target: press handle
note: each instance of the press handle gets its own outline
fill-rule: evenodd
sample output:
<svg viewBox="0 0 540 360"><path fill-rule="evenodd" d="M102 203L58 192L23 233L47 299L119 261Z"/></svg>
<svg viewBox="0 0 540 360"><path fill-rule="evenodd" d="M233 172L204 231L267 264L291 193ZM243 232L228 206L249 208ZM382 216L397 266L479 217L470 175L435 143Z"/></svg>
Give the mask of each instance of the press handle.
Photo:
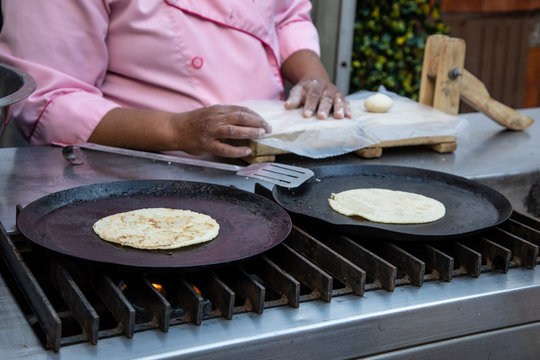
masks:
<svg viewBox="0 0 540 360"><path fill-rule="evenodd" d="M532 118L528 117L505 105L492 98L484 84L472 74L464 68L461 86L461 91L460 95L462 100L478 111L483 113L494 121L507 128L513 130L522 130L530 126L534 121Z"/></svg>

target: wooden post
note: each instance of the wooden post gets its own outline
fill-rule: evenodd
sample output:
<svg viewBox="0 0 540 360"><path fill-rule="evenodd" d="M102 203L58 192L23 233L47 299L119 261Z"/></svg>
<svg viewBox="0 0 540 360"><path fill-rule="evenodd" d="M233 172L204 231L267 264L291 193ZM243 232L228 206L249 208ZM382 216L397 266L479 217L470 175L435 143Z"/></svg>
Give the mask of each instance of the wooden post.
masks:
<svg viewBox="0 0 540 360"><path fill-rule="evenodd" d="M459 111L459 106L461 86L461 76L464 70L465 54L466 46L464 40L450 37L443 35L433 35L428 38L424 57L423 68L419 98L420 103L431 106L448 114L457 115Z"/></svg>

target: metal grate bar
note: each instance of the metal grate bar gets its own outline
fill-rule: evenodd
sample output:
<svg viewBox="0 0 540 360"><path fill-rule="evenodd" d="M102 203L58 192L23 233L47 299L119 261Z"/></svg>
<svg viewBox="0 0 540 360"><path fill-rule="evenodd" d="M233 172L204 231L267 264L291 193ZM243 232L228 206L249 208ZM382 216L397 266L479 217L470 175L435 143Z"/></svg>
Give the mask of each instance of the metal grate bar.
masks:
<svg viewBox="0 0 540 360"><path fill-rule="evenodd" d="M419 243L421 244L409 244L405 249L418 258L425 262L425 279L428 275L432 275L435 271L435 278L445 281L451 281L453 273L454 259L450 256L429 244Z"/></svg>
<svg viewBox="0 0 540 360"><path fill-rule="evenodd" d="M271 260L266 256L262 255L261 258L260 267L262 280L270 287L277 292L286 296L289 305L295 307L299 307L300 299L300 282L295 279L290 275L280 268Z"/></svg>
<svg viewBox="0 0 540 360"><path fill-rule="evenodd" d="M332 277L319 268L314 264L287 245L284 244L273 251L271 256L274 261L288 273L312 290L319 294L322 300L329 302L331 300L333 281Z"/></svg>
<svg viewBox="0 0 540 360"><path fill-rule="evenodd" d="M95 273L90 276L92 286L117 322L121 324L124 333L128 338L132 338L134 333L136 311L122 292L113 282L109 276L102 274Z"/></svg>
<svg viewBox="0 0 540 360"><path fill-rule="evenodd" d="M524 240L517 236L499 228L495 228L486 234L486 238L490 239L498 243L512 251L513 259L517 264L524 267L533 268L536 266L536 260L538 256L539 249L538 246Z"/></svg>
<svg viewBox="0 0 540 360"><path fill-rule="evenodd" d="M510 219L502 224L501 224L500 228L536 245L536 246L540 246L540 228L536 229L526 224L518 223L520 222Z"/></svg>
<svg viewBox="0 0 540 360"><path fill-rule="evenodd" d="M366 271L367 276L379 281L382 287L390 291L394 290L396 283L397 271L396 267L374 253L347 237L343 236L339 236L333 239L329 239L326 243L328 246L337 251L352 262L361 268Z"/></svg>
<svg viewBox="0 0 540 360"><path fill-rule="evenodd" d="M476 240L475 245L476 245L475 249L481 252L485 262L486 266L492 271L496 270L500 270L506 273L509 269L512 255L512 252L508 249L488 239L482 237L477 239Z"/></svg>
<svg viewBox="0 0 540 360"><path fill-rule="evenodd" d="M482 254L459 242L454 241L447 243L438 242L432 244L434 247L450 256L454 259L454 265L453 276L466 274L475 277L479 277L480 275L482 264Z"/></svg>
<svg viewBox="0 0 540 360"><path fill-rule="evenodd" d="M170 294L172 304L177 303L184 311L184 317L185 321L191 322L196 325L200 325L202 321L204 301L203 297L198 293L192 285L182 278L180 278L168 284L168 282L165 287L168 294Z"/></svg>
<svg viewBox="0 0 540 360"><path fill-rule="evenodd" d="M197 284L200 285L202 293L209 299L216 308L220 310L224 317L228 319L232 319L234 309L235 297L234 291L216 276L214 272L211 271L202 273L197 276Z"/></svg>
<svg viewBox="0 0 540 360"><path fill-rule="evenodd" d="M99 316L71 276L62 265L55 261L50 261L51 267L51 279L57 290L60 295L81 327L88 341L94 345L98 343L99 320Z"/></svg>
<svg viewBox="0 0 540 360"><path fill-rule="evenodd" d="M246 300L246 306L248 310L251 310L259 314L263 314L266 289L255 277L248 274L242 266L236 266L230 268L223 272L221 276L224 280L231 288L232 290L242 298Z"/></svg>
<svg viewBox="0 0 540 360"><path fill-rule="evenodd" d="M0 224L1 241L0 242L0 249L5 260L12 273L32 310L38 319L40 324L44 331L46 338L46 346L57 352L61 346L61 342L62 324L60 318L56 312L22 257L11 240L2 224Z"/></svg>
<svg viewBox="0 0 540 360"><path fill-rule="evenodd" d="M514 211L511 216L511 220L512 219L522 224L529 226L529 227L534 229L540 231L540 220L537 220L537 219L530 216L525 215L519 212Z"/></svg>
<svg viewBox="0 0 540 360"><path fill-rule="evenodd" d="M455 260L458 266L465 268L468 275L475 277L479 277L480 275L482 263L482 254L459 242L456 241L452 243L452 247L455 251Z"/></svg>
<svg viewBox="0 0 540 360"><path fill-rule="evenodd" d="M395 266L403 273L408 275L412 284L419 286L422 286L425 272L425 263L411 254L394 244L389 242L377 242L372 244L372 246L379 251L379 254L385 254L386 259Z"/></svg>
<svg viewBox="0 0 540 360"><path fill-rule="evenodd" d="M168 331L170 319L170 304L161 293L148 278L137 279L137 286L141 290L138 292L140 295L139 299L148 312L152 315L153 321L157 323L158 328L165 332Z"/></svg>
<svg viewBox="0 0 540 360"><path fill-rule="evenodd" d="M294 225L293 229L285 244L290 246L328 273L347 286L351 288L353 292L361 296L364 294L365 289L366 275L365 271L361 269L350 261Z"/></svg>

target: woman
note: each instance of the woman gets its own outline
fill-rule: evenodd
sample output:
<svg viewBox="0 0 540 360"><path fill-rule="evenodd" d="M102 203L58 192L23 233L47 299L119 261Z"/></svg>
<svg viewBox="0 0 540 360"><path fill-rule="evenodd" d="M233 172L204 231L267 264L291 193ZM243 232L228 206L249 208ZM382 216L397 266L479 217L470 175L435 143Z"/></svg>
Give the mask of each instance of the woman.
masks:
<svg viewBox="0 0 540 360"><path fill-rule="evenodd" d="M223 1L185 0L104 0L74 1L70 0L3 0L4 26L0 35L0 61L14 65L31 74L37 80L38 88L16 112L15 122L32 145L47 144L52 142L73 143L83 141L154 151L181 150L194 154L209 153L226 157L242 157L250 154L249 147L232 145L233 140L257 138L271 131L267 123L258 115L246 108L229 104L255 99L284 99L285 81L294 84L284 107L291 109L303 106L305 116L327 117L332 110L334 118L350 117L350 110L344 97L330 81L319 59L318 37L309 15L311 5L308 0L231 0Z"/></svg>

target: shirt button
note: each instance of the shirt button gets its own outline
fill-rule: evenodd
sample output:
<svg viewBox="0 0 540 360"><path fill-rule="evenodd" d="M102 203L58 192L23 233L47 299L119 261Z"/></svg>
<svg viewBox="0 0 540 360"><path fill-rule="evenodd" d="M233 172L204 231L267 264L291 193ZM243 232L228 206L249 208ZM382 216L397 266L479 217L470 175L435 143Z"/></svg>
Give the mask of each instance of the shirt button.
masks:
<svg viewBox="0 0 540 360"><path fill-rule="evenodd" d="M201 57L197 56L192 59L192 64L194 68L198 69L202 67L203 63L203 59Z"/></svg>

